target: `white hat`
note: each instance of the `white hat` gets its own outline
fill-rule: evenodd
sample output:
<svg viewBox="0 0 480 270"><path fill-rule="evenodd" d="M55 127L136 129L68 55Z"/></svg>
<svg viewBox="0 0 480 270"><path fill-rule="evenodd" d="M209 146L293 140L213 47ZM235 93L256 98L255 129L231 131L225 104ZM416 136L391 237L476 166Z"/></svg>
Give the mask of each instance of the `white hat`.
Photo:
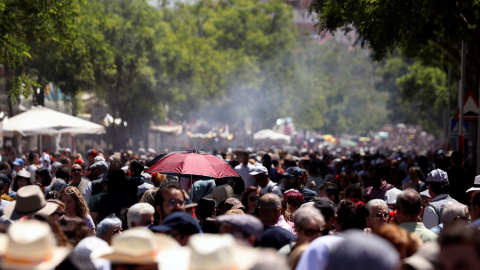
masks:
<svg viewBox="0 0 480 270"><path fill-rule="evenodd" d="M253 175L264 174L268 174L268 172L267 168L261 165L260 166L256 166L253 171L249 173L250 175L255 176Z"/></svg>
<svg viewBox="0 0 480 270"><path fill-rule="evenodd" d="M396 205L397 197L402 191L396 188L393 188L389 190L385 193L385 202L386 202L388 206L388 204L392 205Z"/></svg>
<svg viewBox="0 0 480 270"><path fill-rule="evenodd" d="M28 178L27 179L31 177L31 173L24 168L22 169L17 173L17 177L19 176L24 178Z"/></svg>
<svg viewBox="0 0 480 270"><path fill-rule="evenodd" d="M447 173L440 169L437 169L433 170L427 175L426 182L431 182L444 183L448 183L448 177Z"/></svg>
<svg viewBox="0 0 480 270"><path fill-rule="evenodd" d="M195 234L190 237L187 247L175 251L162 254L160 262L160 269L165 270L218 270L229 269L244 270L251 269L259 259L259 251L253 248L238 245L233 237L228 234L219 235L213 234Z"/></svg>
<svg viewBox="0 0 480 270"><path fill-rule="evenodd" d="M52 269L61 263L70 252L70 248L56 246L56 242L55 237L51 230L50 226L46 223L35 220L26 220L13 223L9 228L6 235L0 233L0 253L3 259L0 263L0 268L5 269Z"/></svg>
<svg viewBox="0 0 480 270"><path fill-rule="evenodd" d="M105 158L103 156L97 155L96 157L95 155L94 162L95 163L101 161L105 161Z"/></svg>
<svg viewBox="0 0 480 270"><path fill-rule="evenodd" d="M473 187L472 187L465 192L467 193L473 191L480 190L480 175L478 175L477 177L476 175L474 182Z"/></svg>
<svg viewBox="0 0 480 270"><path fill-rule="evenodd" d="M148 264L158 262L159 256L160 253L165 250L179 248L178 242L168 235L162 234L155 234L150 230L143 227L130 229L120 234L115 235L112 239L111 246L110 248L97 253L94 251L91 256L93 258L103 258L115 263L115 262L135 264Z"/></svg>
<svg viewBox="0 0 480 270"><path fill-rule="evenodd" d="M426 197L431 198L431 196L428 189L425 190L421 192L420 193L421 196L425 196Z"/></svg>

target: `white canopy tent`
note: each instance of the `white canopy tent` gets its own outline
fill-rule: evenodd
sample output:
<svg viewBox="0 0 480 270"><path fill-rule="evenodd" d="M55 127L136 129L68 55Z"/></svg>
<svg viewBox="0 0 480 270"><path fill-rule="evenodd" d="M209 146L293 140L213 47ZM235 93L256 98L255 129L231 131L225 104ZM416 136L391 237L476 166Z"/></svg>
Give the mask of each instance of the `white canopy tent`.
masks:
<svg viewBox="0 0 480 270"><path fill-rule="evenodd" d="M11 137L15 135L29 136L36 135L49 135L68 134L72 135L81 134L101 134L105 133L105 129L103 126L66 114L59 112L40 106L31 109L25 112L8 119L8 121L4 121L3 130L4 136Z"/></svg>
<svg viewBox="0 0 480 270"><path fill-rule="evenodd" d="M265 129L257 132L253 135L253 137L255 141L265 141L277 143L281 143L290 144L291 142L291 137L287 135L280 133L274 131L269 129Z"/></svg>

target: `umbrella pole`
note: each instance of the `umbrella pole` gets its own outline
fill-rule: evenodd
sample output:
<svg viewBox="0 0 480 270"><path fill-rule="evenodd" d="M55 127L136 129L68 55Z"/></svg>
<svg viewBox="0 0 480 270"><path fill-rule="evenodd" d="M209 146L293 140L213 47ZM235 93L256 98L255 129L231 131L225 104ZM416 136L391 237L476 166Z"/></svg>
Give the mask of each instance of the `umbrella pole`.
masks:
<svg viewBox="0 0 480 270"><path fill-rule="evenodd" d="M193 175L191 175L191 181L190 194L190 198L192 201L193 203Z"/></svg>

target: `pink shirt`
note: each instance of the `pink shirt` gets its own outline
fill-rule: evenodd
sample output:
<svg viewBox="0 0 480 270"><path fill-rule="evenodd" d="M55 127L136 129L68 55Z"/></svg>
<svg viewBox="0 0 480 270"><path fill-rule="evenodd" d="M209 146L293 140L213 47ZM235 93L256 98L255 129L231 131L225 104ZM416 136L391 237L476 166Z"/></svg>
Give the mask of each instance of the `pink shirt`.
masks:
<svg viewBox="0 0 480 270"><path fill-rule="evenodd" d="M297 235L293 228L289 224L285 219L283 215L281 215L278 220L277 222L277 226L279 226L290 232L295 235Z"/></svg>

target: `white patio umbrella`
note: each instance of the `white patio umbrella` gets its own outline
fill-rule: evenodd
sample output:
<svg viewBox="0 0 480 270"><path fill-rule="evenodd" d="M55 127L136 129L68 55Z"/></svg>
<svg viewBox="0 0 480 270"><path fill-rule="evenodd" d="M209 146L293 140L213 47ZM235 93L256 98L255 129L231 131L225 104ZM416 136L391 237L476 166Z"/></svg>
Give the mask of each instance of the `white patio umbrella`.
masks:
<svg viewBox="0 0 480 270"><path fill-rule="evenodd" d="M257 141L263 141L276 142L281 143L290 144L291 140L291 137L287 135L280 133L274 131L269 129L265 129L257 132L253 135L254 140Z"/></svg>
<svg viewBox="0 0 480 270"><path fill-rule="evenodd" d="M3 130L4 136L11 137L15 135L29 136L34 135L47 135L68 134L72 135L81 134L101 134L105 133L105 129L103 126L66 114L49 109L41 106L37 106L25 112L8 119L8 121L4 121Z"/></svg>

